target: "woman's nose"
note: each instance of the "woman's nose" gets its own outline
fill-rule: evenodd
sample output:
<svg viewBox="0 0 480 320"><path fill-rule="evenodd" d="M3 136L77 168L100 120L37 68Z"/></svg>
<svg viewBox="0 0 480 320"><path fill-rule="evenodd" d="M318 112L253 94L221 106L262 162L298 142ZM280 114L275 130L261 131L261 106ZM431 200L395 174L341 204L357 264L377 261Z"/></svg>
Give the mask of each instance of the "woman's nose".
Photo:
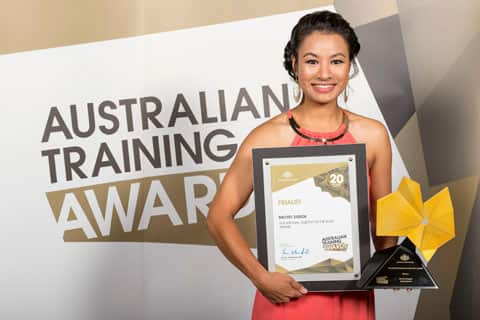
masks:
<svg viewBox="0 0 480 320"><path fill-rule="evenodd" d="M331 75L330 64L325 62L323 62L319 64L319 66L317 74L318 79L323 80L327 80L331 78Z"/></svg>

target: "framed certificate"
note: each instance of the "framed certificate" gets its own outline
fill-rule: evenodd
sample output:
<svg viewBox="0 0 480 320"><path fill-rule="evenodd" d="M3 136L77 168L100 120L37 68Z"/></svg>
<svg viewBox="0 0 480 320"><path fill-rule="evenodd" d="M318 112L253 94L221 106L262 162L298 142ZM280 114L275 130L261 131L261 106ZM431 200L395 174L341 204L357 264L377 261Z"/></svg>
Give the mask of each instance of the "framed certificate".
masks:
<svg viewBox="0 0 480 320"><path fill-rule="evenodd" d="M362 268L370 257L370 247L366 150L364 143L349 145L328 145L299 147L257 148L253 150L254 185L256 212L258 260L268 271L286 273L300 282L310 291L328 291L361 290L356 284L362 273Z"/></svg>

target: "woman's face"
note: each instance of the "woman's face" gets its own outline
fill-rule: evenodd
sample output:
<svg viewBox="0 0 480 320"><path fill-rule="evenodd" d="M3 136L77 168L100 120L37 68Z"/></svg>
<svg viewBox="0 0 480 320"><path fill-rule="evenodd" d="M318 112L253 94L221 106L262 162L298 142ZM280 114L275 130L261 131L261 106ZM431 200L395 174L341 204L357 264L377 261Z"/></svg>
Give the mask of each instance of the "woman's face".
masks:
<svg viewBox="0 0 480 320"><path fill-rule="evenodd" d="M305 102L312 102L320 104L334 103L346 86L349 78L350 63L348 45L342 36L335 34L327 34L316 31L305 37L298 49L298 61L292 60L297 74L298 82L303 91Z"/></svg>

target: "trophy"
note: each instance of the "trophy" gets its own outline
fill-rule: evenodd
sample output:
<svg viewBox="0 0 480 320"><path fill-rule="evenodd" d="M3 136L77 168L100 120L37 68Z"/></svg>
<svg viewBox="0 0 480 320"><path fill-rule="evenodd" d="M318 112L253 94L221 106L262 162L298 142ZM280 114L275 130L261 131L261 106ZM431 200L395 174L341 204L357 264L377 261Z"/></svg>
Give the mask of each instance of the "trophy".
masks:
<svg viewBox="0 0 480 320"><path fill-rule="evenodd" d="M444 188L424 203L419 184L405 176L399 185L398 190L378 200L377 205L377 227L376 231L378 236L394 236L405 237L404 241L397 246L376 252L367 263L363 270L361 279L356 283L362 289L376 288L393 288L438 289L438 286L424 263L431 259L436 250L455 236L453 208L448 188Z"/></svg>

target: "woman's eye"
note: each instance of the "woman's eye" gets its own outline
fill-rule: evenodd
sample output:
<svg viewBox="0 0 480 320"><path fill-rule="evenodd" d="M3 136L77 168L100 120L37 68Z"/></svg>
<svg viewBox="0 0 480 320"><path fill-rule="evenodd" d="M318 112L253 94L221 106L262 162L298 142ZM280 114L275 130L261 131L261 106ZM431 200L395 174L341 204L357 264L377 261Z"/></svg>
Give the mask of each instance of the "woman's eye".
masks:
<svg viewBox="0 0 480 320"><path fill-rule="evenodd" d="M308 60L305 62L308 64L315 64L318 62L316 60L312 59Z"/></svg>
<svg viewBox="0 0 480 320"><path fill-rule="evenodd" d="M332 60L332 64L340 64L344 63L344 61L339 59L334 59L336 60Z"/></svg>

